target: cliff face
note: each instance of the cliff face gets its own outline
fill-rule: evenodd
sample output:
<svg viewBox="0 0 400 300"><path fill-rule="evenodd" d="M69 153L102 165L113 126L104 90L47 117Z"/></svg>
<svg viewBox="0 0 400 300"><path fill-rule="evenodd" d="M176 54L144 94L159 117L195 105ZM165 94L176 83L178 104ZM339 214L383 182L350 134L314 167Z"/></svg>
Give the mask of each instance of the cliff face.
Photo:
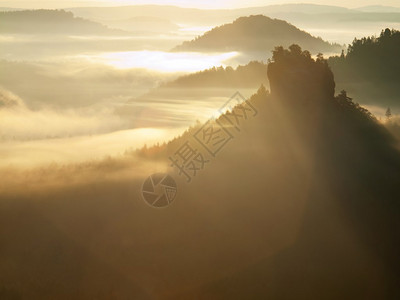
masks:
<svg viewBox="0 0 400 300"><path fill-rule="evenodd" d="M308 51L304 51L297 45L291 45L288 50L278 46L273 52L273 56L272 60L269 64L267 73L271 92L272 99L275 103L275 108L279 113L279 117L284 119L289 124L293 125L301 142L311 151L316 151L317 145L326 134L324 127L332 121L328 120L332 115L332 105L334 104L335 84L333 74L326 62L320 55L315 61Z"/></svg>
<svg viewBox="0 0 400 300"><path fill-rule="evenodd" d="M289 100L293 106L296 102L304 104L308 103L314 99L319 99L322 101L334 98L335 88L335 84L333 74L324 59L320 55L316 60L312 59L309 51L302 51L300 47L296 45L291 45L288 50L278 47L273 52L273 62L270 63L268 69L268 76L270 83L271 92L274 96L284 100Z"/></svg>

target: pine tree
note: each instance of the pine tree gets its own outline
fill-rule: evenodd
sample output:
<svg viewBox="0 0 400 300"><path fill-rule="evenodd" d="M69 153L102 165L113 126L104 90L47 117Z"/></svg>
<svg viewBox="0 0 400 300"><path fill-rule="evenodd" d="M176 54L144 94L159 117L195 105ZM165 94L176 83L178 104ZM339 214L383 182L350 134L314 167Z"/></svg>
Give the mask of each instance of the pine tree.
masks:
<svg viewBox="0 0 400 300"><path fill-rule="evenodd" d="M388 109L386 111L385 115L388 121L389 120L390 120L392 116L391 110L389 106Z"/></svg>

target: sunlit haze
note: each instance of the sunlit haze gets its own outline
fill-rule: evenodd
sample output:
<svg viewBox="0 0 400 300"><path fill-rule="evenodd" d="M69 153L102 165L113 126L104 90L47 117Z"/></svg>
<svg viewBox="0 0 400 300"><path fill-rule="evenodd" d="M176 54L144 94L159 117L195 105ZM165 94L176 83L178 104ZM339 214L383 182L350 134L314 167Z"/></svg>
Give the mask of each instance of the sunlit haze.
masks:
<svg viewBox="0 0 400 300"><path fill-rule="evenodd" d="M340 6L352 8L370 5L385 5L389 6L400 7L397 0L384 0L380 1L372 0L321 0L317 1L279 0L250 0L246 1L236 0L224 0L214 1L206 0L202 1L184 0L168 0L170 1L156 0L149 1L141 0L118 0L114 1L108 0L66 1L51 0L43 1L30 0L18 1L0 0L0 6L30 8L59 8L66 7L89 6L108 6L131 5L146 5L150 4L165 5L172 5L184 7L205 8L234 8L256 6L261 6L277 4L294 3L307 3Z"/></svg>
<svg viewBox="0 0 400 300"><path fill-rule="evenodd" d="M159 52L139 51L137 52L126 52L108 53L90 56L81 56L91 62L103 63L120 69L139 68L144 68L164 72L194 72L204 70L216 66L226 66L225 61L234 57L238 54L236 52L206 55L201 53L171 53Z"/></svg>
<svg viewBox="0 0 400 300"><path fill-rule="evenodd" d="M400 0L72 0L0 0L0 300L163 300L192 299L381 300L400 299L400 197Z"/></svg>

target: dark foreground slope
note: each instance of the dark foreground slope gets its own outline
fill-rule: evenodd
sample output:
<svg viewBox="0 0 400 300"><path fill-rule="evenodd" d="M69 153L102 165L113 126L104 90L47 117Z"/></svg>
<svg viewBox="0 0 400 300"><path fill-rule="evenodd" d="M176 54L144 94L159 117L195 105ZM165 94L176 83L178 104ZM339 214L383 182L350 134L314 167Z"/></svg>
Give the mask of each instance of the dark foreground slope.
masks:
<svg viewBox="0 0 400 300"><path fill-rule="evenodd" d="M344 92L335 98L333 76L323 58L313 61L308 53L293 45L290 51L278 47L268 71L271 87L271 95L262 87L249 101L258 112L248 111L248 119L240 118L239 130L228 127L234 137L216 157L203 153L209 162L189 183L172 168L168 159L188 140L201 152L201 146L192 137L198 128L190 130L167 145L139 151L140 161L130 157L76 166L52 167L22 174L10 173L1 181L0 224L0 293L9 297L28 299L396 299L400 296L397 286L399 278L399 206L397 194L400 177L400 153L395 149L396 141L365 111L349 100ZM149 175L158 171L168 171L177 180L178 196L172 205L164 209L154 209L144 203L140 195L141 182ZM243 112L239 105L234 113Z"/></svg>
<svg viewBox="0 0 400 300"><path fill-rule="evenodd" d="M393 147L396 143L368 112L352 102L344 92L335 97L333 76L324 60L312 61L308 55L295 47L289 52L281 48L276 50L274 63L269 65L270 96L259 93L253 97L254 105L260 109L262 117L258 118L249 130L253 132L259 128L263 137L253 135L248 150L258 140L264 154L259 157L259 165L252 165L253 173L242 173L247 167L238 168L240 175L258 184L259 197L267 203L280 199L279 204L285 209L278 214L284 218L295 217L290 214L302 203L301 221L294 242L273 255L264 258L228 276L183 293L181 299L392 299L398 298L399 263L396 257L399 250L399 202L396 191L400 177L400 153ZM291 221L280 221L275 220L267 225L277 230ZM254 198L244 196L247 208ZM244 159L248 162L251 155L247 151ZM245 188L256 188L252 183ZM266 206L258 205L261 210Z"/></svg>

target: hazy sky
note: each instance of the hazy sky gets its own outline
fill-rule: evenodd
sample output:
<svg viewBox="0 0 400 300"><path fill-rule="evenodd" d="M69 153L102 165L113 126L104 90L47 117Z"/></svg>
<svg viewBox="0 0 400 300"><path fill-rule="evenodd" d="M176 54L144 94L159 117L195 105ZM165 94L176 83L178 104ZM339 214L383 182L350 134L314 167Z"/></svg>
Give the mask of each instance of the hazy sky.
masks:
<svg viewBox="0 0 400 300"><path fill-rule="evenodd" d="M0 0L0 6L3 7L39 8L55 8L81 6L98 6L121 5L148 4L167 4L187 7L210 8L232 8L254 6L261 6L273 4L292 3L296 3L300 2L341 6L352 8L369 5L384 5L400 7L400 0L307 0L303 1L295 0L249 0L245 1L241 0L113 0L87 0L83 1L75 0L70 1L56 0Z"/></svg>

